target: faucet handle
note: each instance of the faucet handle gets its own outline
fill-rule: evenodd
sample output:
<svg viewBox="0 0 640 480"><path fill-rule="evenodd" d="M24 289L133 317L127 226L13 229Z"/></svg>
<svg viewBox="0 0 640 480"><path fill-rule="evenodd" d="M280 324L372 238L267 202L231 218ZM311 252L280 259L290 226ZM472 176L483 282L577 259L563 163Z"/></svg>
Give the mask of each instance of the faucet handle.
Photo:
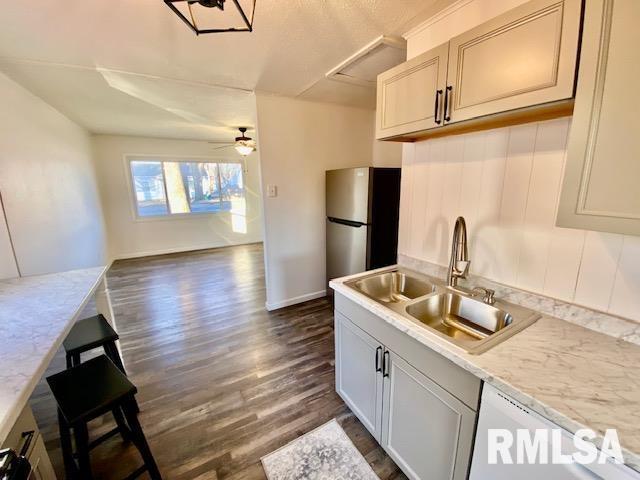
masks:
<svg viewBox="0 0 640 480"><path fill-rule="evenodd" d="M457 276L462 277L466 277L467 274L470 266L471 261L463 261L459 260L461 261L456 261L455 267L457 275Z"/></svg>
<svg viewBox="0 0 640 480"><path fill-rule="evenodd" d="M483 295L482 301L487 304L490 305L494 305L495 303L495 291L491 289L483 287L477 286L472 289L472 294L477 293L475 292L482 293Z"/></svg>

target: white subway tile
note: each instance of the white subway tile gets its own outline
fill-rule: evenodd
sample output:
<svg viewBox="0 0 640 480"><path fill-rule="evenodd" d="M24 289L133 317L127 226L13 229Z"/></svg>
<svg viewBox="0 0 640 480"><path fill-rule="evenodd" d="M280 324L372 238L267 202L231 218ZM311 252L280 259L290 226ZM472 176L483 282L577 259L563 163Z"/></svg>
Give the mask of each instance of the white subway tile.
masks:
<svg viewBox="0 0 640 480"><path fill-rule="evenodd" d="M496 246L500 232L499 225L500 209L501 205L509 135L509 129L504 128L485 132L484 158L480 183L477 218L473 227L472 247L471 254L472 261L471 268L474 273L489 278L496 278L495 267L497 263Z"/></svg>
<svg viewBox="0 0 640 480"><path fill-rule="evenodd" d="M402 161L401 184L400 206L399 227L398 252L403 254L412 255L414 252L410 249L411 237L411 219L412 205L413 165L415 153L415 143L405 143L402 147Z"/></svg>
<svg viewBox="0 0 640 480"><path fill-rule="evenodd" d="M523 226L532 167L533 157L537 128L537 124L528 124L511 128L510 133L499 222L500 234L497 239L496 250L496 280L503 283L512 285L516 285L520 251L522 243Z"/></svg>
<svg viewBox="0 0 640 480"><path fill-rule="evenodd" d="M552 232L546 271L543 293L549 296L571 302L574 297L577 279L580 268L580 263L582 258L586 232L582 230L555 227Z"/></svg>
<svg viewBox="0 0 640 480"><path fill-rule="evenodd" d="M640 237L632 236L624 236L622 250L619 261L610 303L608 311L613 314L636 320L640 320L640 252Z"/></svg>
<svg viewBox="0 0 640 480"><path fill-rule="evenodd" d="M425 220L429 207L427 204L427 190L426 186L429 181L429 154L431 145L430 142L420 142L415 145L415 151L412 172L413 179L412 194L411 225L411 241L409 247L415 257L426 260L429 259L428 252L425 251L423 241L425 234Z"/></svg>
<svg viewBox="0 0 640 480"><path fill-rule="evenodd" d="M560 186L567 135L568 123L564 120L540 123L537 131L525 213L522 229L522 242L519 258L516 286L542 294L544 288L551 238L555 222L557 198Z"/></svg>
<svg viewBox="0 0 640 480"><path fill-rule="evenodd" d="M585 237L585 241L574 301L582 305L604 311L608 310L623 242L623 236L616 234L588 231Z"/></svg>

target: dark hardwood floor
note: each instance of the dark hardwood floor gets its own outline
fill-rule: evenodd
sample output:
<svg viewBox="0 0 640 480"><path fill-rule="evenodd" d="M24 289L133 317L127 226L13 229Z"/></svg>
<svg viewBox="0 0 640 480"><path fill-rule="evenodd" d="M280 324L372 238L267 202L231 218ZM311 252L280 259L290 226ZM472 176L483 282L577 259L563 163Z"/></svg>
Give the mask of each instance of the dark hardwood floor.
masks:
<svg viewBox="0 0 640 480"><path fill-rule="evenodd" d="M334 351L332 306L328 300L320 299L269 313L266 309L262 245L243 246L114 262L107 276L125 363L130 377L139 389L140 419L164 479L265 479L259 458L333 418L337 418L351 439L382 480L406 478L344 404L334 390ZM121 479L140 462L136 449L114 437L92 452L92 464L96 479ZM41 381L31 401L59 478L63 479L54 402L45 384ZM104 417L90 425L90 435L96 436L112 427L112 418ZM48 374L64 369L64 356L59 352L49 368Z"/></svg>

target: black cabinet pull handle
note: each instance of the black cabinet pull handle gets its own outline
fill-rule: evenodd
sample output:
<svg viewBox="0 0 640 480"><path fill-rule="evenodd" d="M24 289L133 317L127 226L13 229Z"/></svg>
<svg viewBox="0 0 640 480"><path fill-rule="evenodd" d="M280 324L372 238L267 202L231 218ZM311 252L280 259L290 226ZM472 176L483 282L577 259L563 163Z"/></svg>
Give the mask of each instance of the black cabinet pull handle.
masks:
<svg viewBox="0 0 640 480"><path fill-rule="evenodd" d="M382 351L382 347L380 346L376 348L375 359L375 366L376 372L381 372L382 370L381 366L380 365L380 354Z"/></svg>
<svg viewBox="0 0 640 480"><path fill-rule="evenodd" d="M440 89L439 88L436 92L435 98L434 113L434 117L435 123L439 125L442 121L442 120L438 118L439 114L440 98L444 90Z"/></svg>
<svg viewBox="0 0 640 480"><path fill-rule="evenodd" d="M383 368L382 366L383 373L383 377L389 377L389 351L387 350L386 349L383 355Z"/></svg>
<svg viewBox="0 0 640 480"><path fill-rule="evenodd" d="M444 121L448 123L451 119L449 109L450 105L450 101L449 97L453 87L451 86L447 86L444 98Z"/></svg>

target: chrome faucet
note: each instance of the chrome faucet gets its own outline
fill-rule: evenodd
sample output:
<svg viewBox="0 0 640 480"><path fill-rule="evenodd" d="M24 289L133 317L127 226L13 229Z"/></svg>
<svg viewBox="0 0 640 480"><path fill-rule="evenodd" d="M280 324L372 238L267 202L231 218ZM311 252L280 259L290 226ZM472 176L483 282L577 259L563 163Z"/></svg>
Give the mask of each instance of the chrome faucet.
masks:
<svg viewBox="0 0 640 480"><path fill-rule="evenodd" d="M464 218L461 216L457 218L454 228L451 251L451 255L447 278L447 282L448 286L453 287L457 286L458 279L462 278L466 278L470 263L468 256L466 224Z"/></svg>

